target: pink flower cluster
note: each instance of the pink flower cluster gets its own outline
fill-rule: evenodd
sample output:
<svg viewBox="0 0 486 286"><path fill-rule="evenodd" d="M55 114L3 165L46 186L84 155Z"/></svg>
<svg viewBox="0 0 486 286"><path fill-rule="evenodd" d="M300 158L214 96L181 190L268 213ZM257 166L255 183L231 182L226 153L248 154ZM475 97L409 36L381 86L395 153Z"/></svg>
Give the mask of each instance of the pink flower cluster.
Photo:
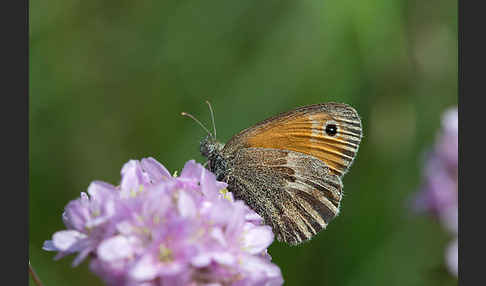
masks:
<svg viewBox="0 0 486 286"><path fill-rule="evenodd" d="M442 225L455 237L453 242L449 245L446 251L446 263L449 268L450 272L457 276L458 272L458 243L457 239L458 233L458 132L458 113L457 108L451 108L444 113L442 120L442 127L435 144L433 148L429 153L425 163L424 176L424 183L415 201L415 208L420 211L426 211L430 213L439 220Z"/></svg>
<svg viewBox="0 0 486 286"><path fill-rule="evenodd" d="M179 176L173 178L164 166L151 157L140 161L132 160L125 164L121 171L122 178L119 187L97 181L91 183L86 194L81 192L81 197L68 203L62 216L67 229L56 232L51 239L44 243L44 250L58 251L56 259L72 253L78 253L72 265L77 265L90 256L90 268L109 285L282 285L283 281L279 267L272 263L266 249L273 241L274 237L270 227L262 224L262 218L240 201L234 201L230 193L226 191L226 184L217 181L213 174L192 160L187 162Z"/></svg>

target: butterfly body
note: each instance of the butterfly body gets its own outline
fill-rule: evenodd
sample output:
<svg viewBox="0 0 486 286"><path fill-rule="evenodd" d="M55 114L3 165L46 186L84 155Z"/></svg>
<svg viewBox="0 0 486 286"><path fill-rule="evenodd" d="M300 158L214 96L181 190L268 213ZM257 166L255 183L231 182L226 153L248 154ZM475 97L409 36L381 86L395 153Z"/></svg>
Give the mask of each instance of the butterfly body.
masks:
<svg viewBox="0 0 486 286"><path fill-rule="evenodd" d="M342 195L342 177L353 162L361 140L361 122L356 111L347 105L336 103L323 103L299 108L274 116L240 132L224 145L209 136L201 141L201 153L208 158L210 170L216 175L217 179L228 183L228 190L232 192L235 198L243 200L256 212L264 218L265 223L271 226L278 240L294 245L310 239L326 226L338 214Z"/></svg>

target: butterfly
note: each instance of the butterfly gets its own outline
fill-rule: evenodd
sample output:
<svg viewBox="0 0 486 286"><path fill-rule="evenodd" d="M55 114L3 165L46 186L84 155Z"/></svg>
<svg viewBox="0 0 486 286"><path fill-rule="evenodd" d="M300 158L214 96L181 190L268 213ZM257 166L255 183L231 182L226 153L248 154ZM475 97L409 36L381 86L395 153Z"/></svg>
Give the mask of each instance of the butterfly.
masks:
<svg viewBox="0 0 486 286"><path fill-rule="evenodd" d="M239 132L225 144L217 141L214 127L214 135L190 114L182 113L198 122L209 134L200 142L200 151L208 160L208 169L215 174L218 180L226 182L235 199L242 200L264 219L264 223L271 226L278 240L294 246L310 239L327 226L330 221L338 215L343 192L342 176L348 171L356 156L362 137L362 127L360 118L355 109L346 104L330 102L305 106L271 117ZM209 106L214 126L214 115L211 106L207 101Z"/></svg>

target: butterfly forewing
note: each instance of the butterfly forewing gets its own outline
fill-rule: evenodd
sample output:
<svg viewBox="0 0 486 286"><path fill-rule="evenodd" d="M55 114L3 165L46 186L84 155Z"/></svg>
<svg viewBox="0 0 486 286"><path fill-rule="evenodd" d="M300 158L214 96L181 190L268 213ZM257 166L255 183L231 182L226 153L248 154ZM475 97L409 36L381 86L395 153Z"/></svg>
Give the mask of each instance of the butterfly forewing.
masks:
<svg viewBox="0 0 486 286"><path fill-rule="evenodd" d="M329 222L338 214L341 197L342 185L340 178L332 172L324 162L311 156L291 151L267 148L243 148L235 152L234 160L230 161L232 166L238 166L230 171L227 176L229 190L234 194L235 198L245 200L249 206L263 217L266 224L271 225L278 239L293 245L298 244L309 239L326 227Z"/></svg>
<svg viewBox="0 0 486 286"><path fill-rule="evenodd" d="M361 121L356 111L351 107L345 104L333 103L324 103L299 108L270 118L242 131L231 139L225 146L223 152L230 154L241 148L256 147L289 150L313 156L323 161L334 174L341 176L348 170L353 161L358 150L362 135Z"/></svg>

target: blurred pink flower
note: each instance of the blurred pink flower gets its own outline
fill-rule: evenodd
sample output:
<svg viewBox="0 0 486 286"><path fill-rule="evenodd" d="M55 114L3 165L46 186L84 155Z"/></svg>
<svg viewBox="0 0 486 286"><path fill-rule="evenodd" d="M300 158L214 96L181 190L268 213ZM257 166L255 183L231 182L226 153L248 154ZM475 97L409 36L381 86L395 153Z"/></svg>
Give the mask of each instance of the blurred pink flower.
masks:
<svg viewBox="0 0 486 286"><path fill-rule="evenodd" d="M428 212L438 219L443 226L453 235L456 237L455 242L450 245L446 252L446 263L451 273L457 276L458 262L457 233L458 235L458 113L457 108L451 108L444 113L442 119L442 127L435 144L432 149L427 155L424 172L424 181L419 193L417 195L414 202L415 209L420 212Z"/></svg>

